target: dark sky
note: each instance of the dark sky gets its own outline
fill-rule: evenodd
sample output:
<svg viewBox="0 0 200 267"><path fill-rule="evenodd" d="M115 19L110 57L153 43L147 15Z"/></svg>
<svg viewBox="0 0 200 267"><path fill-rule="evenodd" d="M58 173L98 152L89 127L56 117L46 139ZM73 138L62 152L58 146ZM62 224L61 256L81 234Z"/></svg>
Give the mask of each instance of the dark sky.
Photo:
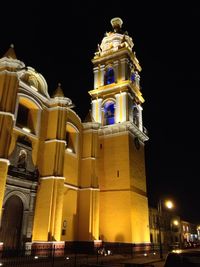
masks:
<svg viewBox="0 0 200 267"><path fill-rule="evenodd" d="M199 32L200 8L192 4L193 1L175 6L168 1L159 1L160 5L154 1L94 1L52 1L46 5L35 2L6 1L1 9L0 23L1 27L0 34L0 57L4 54L11 43L14 43L17 57L27 65L33 67L44 76L48 84L50 95L57 86L58 82L61 82L65 96L71 98L76 106L75 110L83 120L90 108L90 98L87 92L93 88L92 59L98 43L102 40L105 32L111 30L110 20L114 17L121 17L124 23L122 28L127 31L134 41L136 54L142 67L141 78L142 93L145 99L143 114L143 122L149 133L149 140L146 144L146 168L149 204L155 206L159 197L171 196L176 202L176 212L181 215L182 219L194 222L200 222L200 215L198 199L199 195L199 166L198 162L199 144L199 131L198 127L199 103L198 97L200 88L200 50Z"/></svg>

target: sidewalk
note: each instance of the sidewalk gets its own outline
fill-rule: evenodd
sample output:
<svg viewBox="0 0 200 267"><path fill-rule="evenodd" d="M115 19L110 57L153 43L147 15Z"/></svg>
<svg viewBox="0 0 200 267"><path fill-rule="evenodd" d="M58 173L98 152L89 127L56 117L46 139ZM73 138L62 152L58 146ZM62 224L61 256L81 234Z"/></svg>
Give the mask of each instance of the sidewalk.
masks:
<svg viewBox="0 0 200 267"><path fill-rule="evenodd" d="M128 259L122 262L120 263L122 263L127 267L130 265L131 266L133 264L149 264L149 265L154 263L157 262L164 261L165 257L162 259L160 259L159 255L155 255L151 254L152 255L148 255L146 256L142 255L135 257L131 258L133 259Z"/></svg>
<svg viewBox="0 0 200 267"><path fill-rule="evenodd" d="M114 263L116 264L120 264L127 267L130 265L130 267L134 264L152 264L156 262L164 261L166 256L167 255L163 255L163 259L160 259L159 254L155 254L155 256L152 252L151 254L147 254L147 256L142 255L144 254L136 255L135 255L131 258L126 256L120 255L113 255L101 258L99 258L98 262L99 264L110 265Z"/></svg>

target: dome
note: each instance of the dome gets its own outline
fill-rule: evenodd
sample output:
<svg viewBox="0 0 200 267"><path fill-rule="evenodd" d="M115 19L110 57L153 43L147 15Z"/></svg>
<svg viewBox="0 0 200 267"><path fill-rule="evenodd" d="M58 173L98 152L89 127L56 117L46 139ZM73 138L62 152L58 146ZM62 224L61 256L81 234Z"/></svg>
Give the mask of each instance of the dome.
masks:
<svg viewBox="0 0 200 267"><path fill-rule="evenodd" d="M31 67L27 67L27 70L21 74L23 75L20 76L20 80L24 82L30 86L32 88L37 91L44 96L49 98L48 89L48 87L46 81L43 76L34 69Z"/></svg>
<svg viewBox="0 0 200 267"><path fill-rule="evenodd" d="M134 45L131 37L129 37L127 32L125 32L122 30L122 26L123 22L121 18L117 17L111 19L112 31L108 32L106 32L105 36L102 41L100 45L98 45L98 50L96 54L94 55L99 56L103 56L114 52L120 49L125 47L130 50L132 51L132 49Z"/></svg>

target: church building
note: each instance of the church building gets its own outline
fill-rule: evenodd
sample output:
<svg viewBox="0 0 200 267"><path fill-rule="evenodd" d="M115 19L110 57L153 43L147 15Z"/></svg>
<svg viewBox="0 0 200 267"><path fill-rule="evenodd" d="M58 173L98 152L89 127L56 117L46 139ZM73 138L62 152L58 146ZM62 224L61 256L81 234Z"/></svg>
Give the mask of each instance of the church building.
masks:
<svg viewBox="0 0 200 267"><path fill-rule="evenodd" d="M146 184L144 146L148 138L142 120L142 105L144 101L140 86L140 75L141 67L133 49L133 40L122 28L122 20L114 17L111 21L112 30L106 33L92 59L94 78L93 89L89 91L88 101L91 101L91 110L83 122L73 109L73 102L64 95L60 83L53 95L49 96L47 83L44 77L33 68L28 66L17 58L12 45L0 60L0 245L6 248L16 248L23 247L27 244L34 246L38 244L46 244L84 241L94 243L98 241L124 243L145 244L150 243L148 202Z"/></svg>

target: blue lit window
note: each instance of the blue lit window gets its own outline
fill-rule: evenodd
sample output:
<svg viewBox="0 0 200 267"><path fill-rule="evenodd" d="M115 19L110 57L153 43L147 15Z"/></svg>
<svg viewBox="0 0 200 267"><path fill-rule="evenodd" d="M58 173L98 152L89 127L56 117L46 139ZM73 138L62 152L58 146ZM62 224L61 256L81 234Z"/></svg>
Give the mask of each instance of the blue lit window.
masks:
<svg viewBox="0 0 200 267"><path fill-rule="evenodd" d="M113 68L109 67L106 72L105 77L105 84L111 84L115 82L114 72Z"/></svg>
<svg viewBox="0 0 200 267"><path fill-rule="evenodd" d="M132 82L135 82L135 73L133 72L132 71L131 76L130 78Z"/></svg>
<svg viewBox="0 0 200 267"><path fill-rule="evenodd" d="M115 106L114 102L110 101L107 101L104 106L104 125L110 125L115 123L115 115L114 117L115 113L114 115L115 111Z"/></svg>

